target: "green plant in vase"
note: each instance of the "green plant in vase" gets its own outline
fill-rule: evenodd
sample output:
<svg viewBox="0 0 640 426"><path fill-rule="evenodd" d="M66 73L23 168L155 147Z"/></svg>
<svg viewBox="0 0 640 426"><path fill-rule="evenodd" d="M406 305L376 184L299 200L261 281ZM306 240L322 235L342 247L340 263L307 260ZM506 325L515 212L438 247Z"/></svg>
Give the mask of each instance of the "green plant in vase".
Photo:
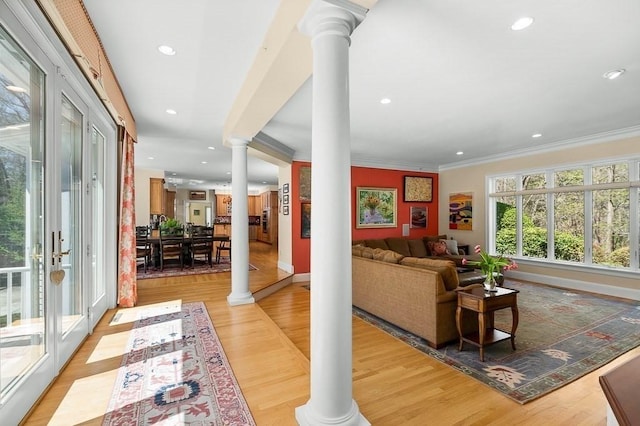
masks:
<svg viewBox="0 0 640 426"><path fill-rule="evenodd" d="M480 255L481 259L480 261L471 261L464 258L461 260L463 265L479 266L486 278L485 281L485 287L490 291L495 291L496 279L503 270L517 269L518 267L517 263L511 259L508 258L501 255L495 256L490 255L482 249L480 245L476 245L474 248L474 253Z"/></svg>
<svg viewBox="0 0 640 426"><path fill-rule="evenodd" d="M163 233L166 234L174 234L182 231L182 226L181 222L180 222L174 218L170 218L165 221L161 223L160 227Z"/></svg>

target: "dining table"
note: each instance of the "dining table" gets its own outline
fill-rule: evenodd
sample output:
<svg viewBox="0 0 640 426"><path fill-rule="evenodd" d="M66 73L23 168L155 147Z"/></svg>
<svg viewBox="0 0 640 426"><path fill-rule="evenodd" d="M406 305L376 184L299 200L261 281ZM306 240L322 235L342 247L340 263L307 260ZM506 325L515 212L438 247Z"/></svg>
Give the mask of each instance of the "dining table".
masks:
<svg viewBox="0 0 640 426"><path fill-rule="evenodd" d="M160 243L160 239L159 230L155 229L149 233L147 240L151 246L152 252L151 256L153 265L157 267L160 265L160 249L159 251ZM226 234L215 234L212 236L198 236L197 239L212 239L214 246L216 242L230 241L230 236ZM184 241L185 253L189 253L189 247L192 240L190 234L186 233L184 235ZM188 260L185 255L185 263L189 263L189 258Z"/></svg>

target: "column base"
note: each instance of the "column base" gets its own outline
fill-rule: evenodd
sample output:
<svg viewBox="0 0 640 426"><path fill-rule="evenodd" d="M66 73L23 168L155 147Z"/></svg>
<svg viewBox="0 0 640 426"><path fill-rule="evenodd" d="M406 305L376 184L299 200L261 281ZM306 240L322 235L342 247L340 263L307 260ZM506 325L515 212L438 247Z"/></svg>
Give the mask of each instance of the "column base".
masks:
<svg viewBox="0 0 640 426"><path fill-rule="evenodd" d="M226 297L228 302L231 306L256 303L253 296L250 292L245 292L247 293L237 294L232 293Z"/></svg>
<svg viewBox="0 0 640 426"><path fill-rule="evenodd" d="M296 407L295 412L295 416L296 420L300 426L317 426L328 425L335 426L339 425L348 426L370 426L371 424L359 411L357 403L352 399L352 406L350 412L342 418L324 418L320 416L312 409L310 400L303 406Z"/></svg>

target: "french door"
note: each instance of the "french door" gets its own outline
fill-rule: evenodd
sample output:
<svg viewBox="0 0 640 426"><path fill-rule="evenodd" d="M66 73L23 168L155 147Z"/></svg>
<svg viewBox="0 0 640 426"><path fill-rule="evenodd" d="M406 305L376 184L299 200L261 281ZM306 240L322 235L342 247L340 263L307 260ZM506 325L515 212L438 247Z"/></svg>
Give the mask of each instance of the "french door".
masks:
<svg viewBox="0 0 640 426"><path fill-rule="evenodd" d="M31 3L0 0L0 419L2 424L13 425L19 422L58 373L115 299L115 182L108 182L107 176L114 180L116 135L115 126L85 82L54 47L47 48L48 39L35 40L33 35L40 32L19 25L46 25L44 17L26 18L41 13Z"/></svg>

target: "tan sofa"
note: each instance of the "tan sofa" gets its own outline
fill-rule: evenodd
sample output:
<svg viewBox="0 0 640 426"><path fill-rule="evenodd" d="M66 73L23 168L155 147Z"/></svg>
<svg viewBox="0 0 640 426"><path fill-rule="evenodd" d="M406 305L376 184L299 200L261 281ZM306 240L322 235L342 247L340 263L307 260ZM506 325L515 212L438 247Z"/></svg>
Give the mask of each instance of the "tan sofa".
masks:
<svg viewBox="0 0 640 426"><path fill-rule="evenodd" d="M440 347L447 343L459 339L455 318L457 303L458 278L455 264L448 260L407 257L389 250L375 249L354 245L352 260L352 301L353 305L423 338L433 347ZM462 323L463 333L477 331L478 324L476 315L465 309Z"/></svg>

